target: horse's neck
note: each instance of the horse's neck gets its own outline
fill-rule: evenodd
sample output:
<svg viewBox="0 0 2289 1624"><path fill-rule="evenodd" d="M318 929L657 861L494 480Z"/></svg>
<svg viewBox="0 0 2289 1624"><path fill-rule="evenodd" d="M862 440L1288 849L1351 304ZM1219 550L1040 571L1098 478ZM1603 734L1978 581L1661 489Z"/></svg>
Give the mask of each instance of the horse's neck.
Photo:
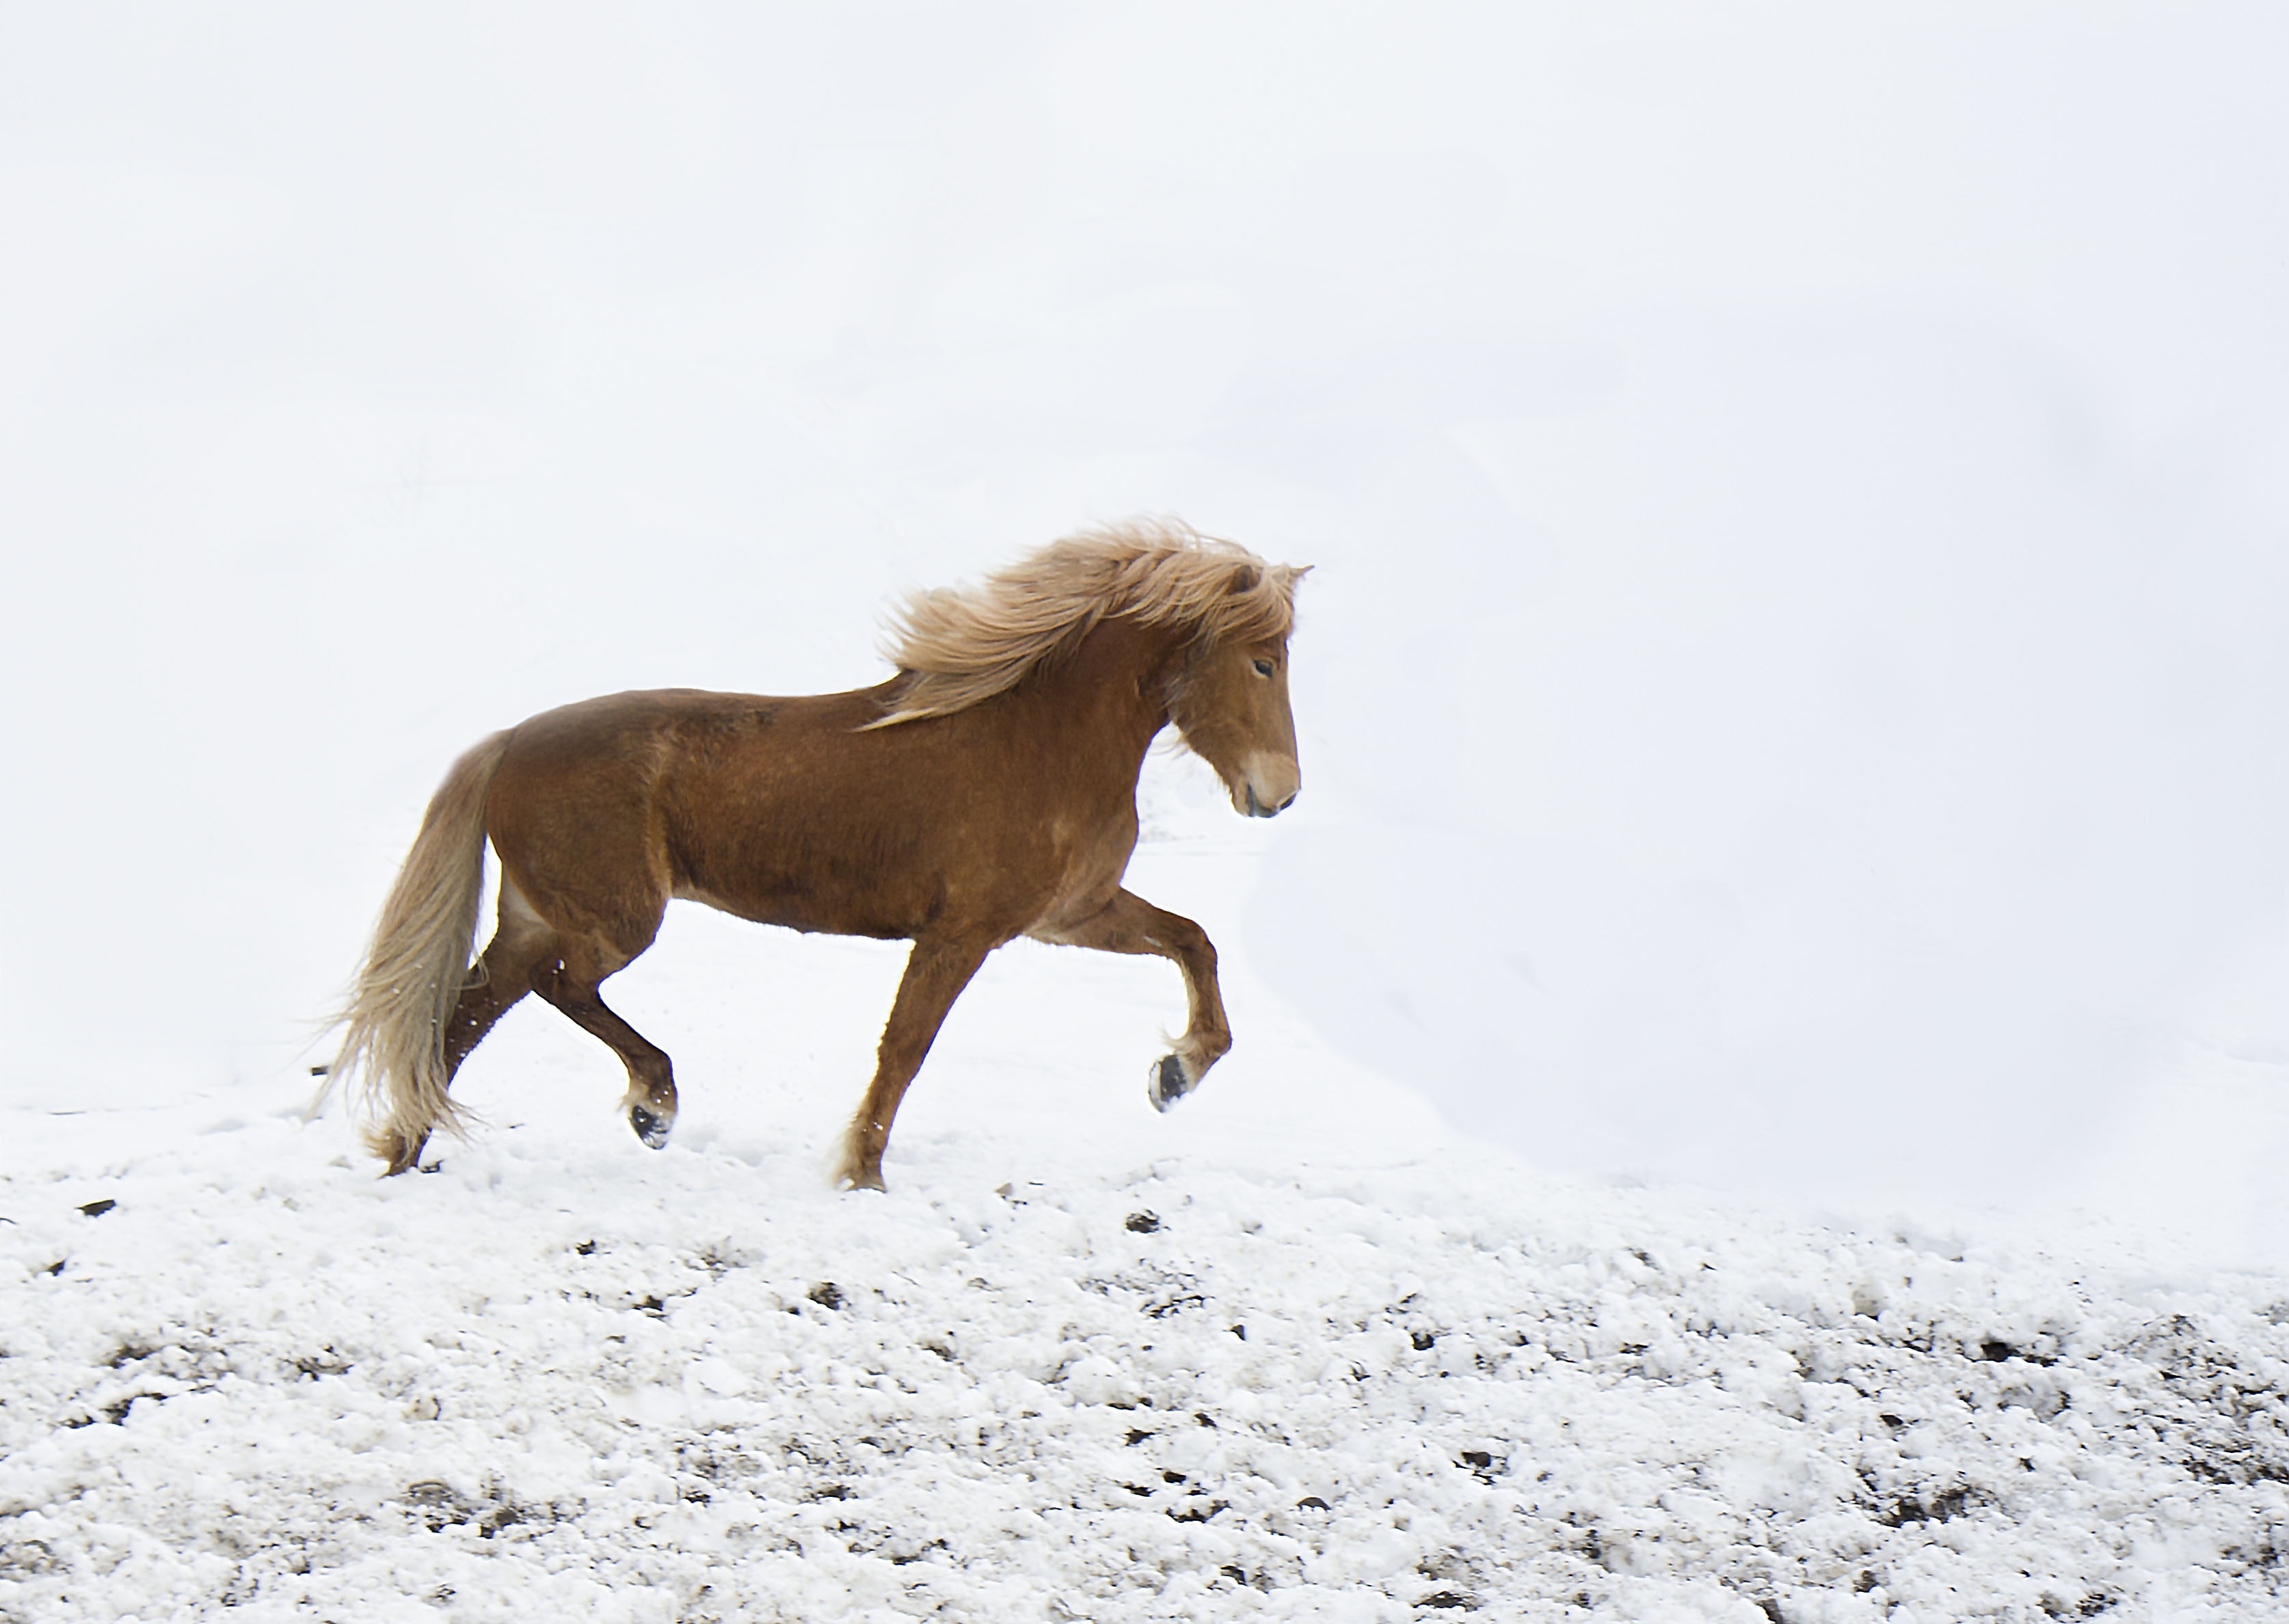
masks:
<svg viewBox="0 0 2289 1624"><path fill-rule="evenodd" d="M1043 676L1039 695L1046 725L1072 737L1074 753L1102 761L1108 770L1124 772L1132 785L1152 740L1169 722L1166 689L1171 663L1177 656L1176 640L1168 633L1123 620L1105 621L1089 633L1073 656Z"/></svg>

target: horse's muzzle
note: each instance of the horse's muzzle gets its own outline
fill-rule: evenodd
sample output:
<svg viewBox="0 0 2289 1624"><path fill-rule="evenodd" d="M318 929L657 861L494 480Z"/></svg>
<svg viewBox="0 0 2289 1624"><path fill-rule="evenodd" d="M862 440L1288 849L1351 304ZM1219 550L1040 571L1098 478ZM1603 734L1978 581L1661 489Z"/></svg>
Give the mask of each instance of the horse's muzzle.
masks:
<svg viewBox="0 0 2289 1624"><path fill-rule="evenodd" d="M1259 751L1244 759L1236 776L1240 781L1232 797L1236 809L1251 817L1272 817L1290 807L1300 791L1301 774L1295 758L1286 754Z"/></svg>

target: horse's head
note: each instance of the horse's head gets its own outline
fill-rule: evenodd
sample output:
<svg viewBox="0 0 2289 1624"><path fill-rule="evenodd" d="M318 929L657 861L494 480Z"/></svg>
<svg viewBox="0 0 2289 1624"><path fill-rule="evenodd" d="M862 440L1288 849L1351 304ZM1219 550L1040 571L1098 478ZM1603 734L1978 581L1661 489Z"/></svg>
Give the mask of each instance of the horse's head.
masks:
<svg viewBox="0 0 2289 1624"><path fill-rule="evenodd" d="M1246 816L1270 817L1288 808L1300 790L1302 780L1289 697L1288 636L1232 635L1201 640L1192 647L1169 691L1169 714L1186 745L1209 763L1219 775L1236 810ZM1234 576L1233 592L1257 590L1256 567L1244 565ZM1274 566L1283 596L1305 571Z"/></svg>

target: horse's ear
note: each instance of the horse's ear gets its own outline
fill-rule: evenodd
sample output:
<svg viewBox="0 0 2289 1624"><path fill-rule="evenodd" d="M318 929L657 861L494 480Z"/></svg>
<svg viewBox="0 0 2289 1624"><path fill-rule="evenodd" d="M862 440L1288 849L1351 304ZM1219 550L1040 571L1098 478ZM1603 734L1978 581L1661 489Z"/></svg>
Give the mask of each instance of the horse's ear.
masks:
<svg viewBox="0 0 2289 1624"><path fill-rule="evenodd" d="M1254 591L1261 579L1259 571L1253 564L1242 564L1236 568L1228 585L1228 592L1234 596Z"/></svg>

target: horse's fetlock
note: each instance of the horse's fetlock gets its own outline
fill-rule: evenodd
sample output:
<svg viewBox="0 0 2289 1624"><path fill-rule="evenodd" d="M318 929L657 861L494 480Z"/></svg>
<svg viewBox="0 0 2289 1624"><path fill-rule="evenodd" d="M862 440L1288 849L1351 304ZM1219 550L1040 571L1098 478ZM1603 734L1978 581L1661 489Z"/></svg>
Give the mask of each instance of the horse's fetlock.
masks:
<svg viewBox="0 0 2289 1624"><path fill-rule="evenodd" d="M854 1146L846 1156L834 1178L836 1188L857 1190L884 1190L885 1187L878 1155L869 1158Z"/></svg>

